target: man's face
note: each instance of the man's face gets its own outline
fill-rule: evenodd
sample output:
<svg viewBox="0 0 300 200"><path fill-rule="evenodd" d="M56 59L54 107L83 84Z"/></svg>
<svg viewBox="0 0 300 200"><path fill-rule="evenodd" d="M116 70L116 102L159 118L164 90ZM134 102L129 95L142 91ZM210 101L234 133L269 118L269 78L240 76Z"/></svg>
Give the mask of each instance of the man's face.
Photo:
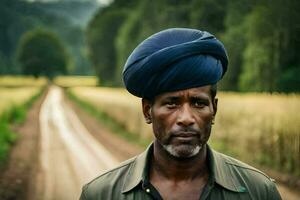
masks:
<svg viewBox="0 0 300 200"><path fill-rule="evenodd" d="M217 106L217 99L212 99L210 91L210 86L203 86L174 92L164 93L156 97L153 104L143 99L143 109L146 119L149 117L152 123L153 129L157 142L170 154L178 158L188 158L197 155L203 146L205 145L209 138L211 130L211 123L215 115Z"/></svg>

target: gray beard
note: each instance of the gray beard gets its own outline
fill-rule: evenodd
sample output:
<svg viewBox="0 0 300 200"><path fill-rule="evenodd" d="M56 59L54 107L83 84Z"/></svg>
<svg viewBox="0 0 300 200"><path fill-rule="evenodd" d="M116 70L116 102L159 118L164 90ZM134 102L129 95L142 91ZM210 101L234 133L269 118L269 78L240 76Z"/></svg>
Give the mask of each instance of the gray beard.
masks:
<svg viewBox="0 0 300 200"><path fill-rule="evenodd" d="M170 144L171 145L162 145L165 150L171 155L177 158L189 158L194 156L198 154L202 148L204 146L202 145L197 145L192 147L187 150L188 152L183 153L185 154L184 156L180 155L180 154L177 150L175 146Z"/></svg>

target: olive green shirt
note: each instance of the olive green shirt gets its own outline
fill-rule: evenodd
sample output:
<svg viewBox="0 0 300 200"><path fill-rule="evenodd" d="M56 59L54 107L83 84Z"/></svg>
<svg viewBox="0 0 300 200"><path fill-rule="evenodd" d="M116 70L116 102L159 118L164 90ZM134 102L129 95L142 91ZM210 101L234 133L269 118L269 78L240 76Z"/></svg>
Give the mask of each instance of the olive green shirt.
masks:
<svg viewBox="0 0 300 200"><path fill-rule="evenodd" d="M200 200L233 200L237 199L250 200L277 200L281 199L274 183L268 176L256 169L242 162L220 153L213 150L208 146L207 153L209 172L209 180L201 194ZM117 167L101 175L84 186L79 200L139 200L162 199L157 190L153 187L149 181L149 163L151 160L153 149L153 145L150 145L146 151L139 155L131 159L124 162Z"/></svg>

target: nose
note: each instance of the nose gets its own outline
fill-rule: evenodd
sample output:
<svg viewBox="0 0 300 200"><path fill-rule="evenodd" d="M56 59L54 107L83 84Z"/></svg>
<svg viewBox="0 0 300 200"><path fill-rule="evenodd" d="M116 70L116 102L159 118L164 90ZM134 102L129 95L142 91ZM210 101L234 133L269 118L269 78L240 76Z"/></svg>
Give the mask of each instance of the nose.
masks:
<svg viewBox="0 0 300 200"><path fill-rule="evenodd" d="M190 106L191 105L186 104L182 105L182 106L180 110L178 110L177 124L181 126L190 126L194 124L195 123L195 119L192 112L193 112Z"/></svg>

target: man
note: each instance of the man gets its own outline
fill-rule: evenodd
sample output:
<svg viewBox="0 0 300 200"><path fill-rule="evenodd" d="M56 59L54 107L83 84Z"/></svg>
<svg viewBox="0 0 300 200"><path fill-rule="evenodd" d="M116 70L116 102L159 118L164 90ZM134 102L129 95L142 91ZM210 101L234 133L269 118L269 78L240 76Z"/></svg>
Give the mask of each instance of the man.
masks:
<svg viewBox="0 0 300 200"><path fill-rule="evenodd" d="M228 199L232 200L237 199L268 199L272 200L281 199L275 185L270 178L258 170L230 157L212 150L207 144L217 110L216 85L226 72L228 60L224 46L212 35L206 32L193 29L175 28L162 31L151 36L144 41L132 52L125 65L123 73L124 82L128 91L134 95L142 98L142 107L146 122L152 125L155 140L144 153L123 163L118 167L100 176L84 186L81 198L82 200L109 199L185 199L189 200L198 199Z"/></svg>

